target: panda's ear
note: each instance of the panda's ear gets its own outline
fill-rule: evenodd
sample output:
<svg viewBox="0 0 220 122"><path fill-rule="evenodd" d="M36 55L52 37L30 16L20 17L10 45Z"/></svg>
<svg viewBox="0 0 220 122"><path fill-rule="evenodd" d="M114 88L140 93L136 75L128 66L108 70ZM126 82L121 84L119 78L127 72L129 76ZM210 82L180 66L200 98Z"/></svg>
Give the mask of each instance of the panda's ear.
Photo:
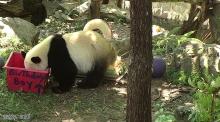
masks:
<svg viewBox="0 0 220 122"><path fill-rule="evenodd" d="M41 61L40 57L36 56L38 57L32 57L31 60L33 63L37 64L41 62Z"/></svg>
<svg viewBox="0 0 220 122"><path fill-rule="evenodd" d="M26 52L22 51L21 50L21 54L24 59L26 56Z"/></svg>

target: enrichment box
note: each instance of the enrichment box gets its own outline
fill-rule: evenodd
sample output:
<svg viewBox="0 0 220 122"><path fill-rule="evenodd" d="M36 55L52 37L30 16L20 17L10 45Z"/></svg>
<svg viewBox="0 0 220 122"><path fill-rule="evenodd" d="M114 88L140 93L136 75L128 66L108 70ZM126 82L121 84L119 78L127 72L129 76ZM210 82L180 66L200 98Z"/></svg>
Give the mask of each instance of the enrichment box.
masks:
<svg viewBox="0 0 220 122"><path fill-rule="evenodd" d="M11 91L18 91L31 92L35 93L40 94L44 93L46 84L49 77L49 70L43 71L45 70L28 70L24 68L24 59L21 53L19 52L12 52L9 57L5 65L6 71L6 78L8 89Z"/></svg>

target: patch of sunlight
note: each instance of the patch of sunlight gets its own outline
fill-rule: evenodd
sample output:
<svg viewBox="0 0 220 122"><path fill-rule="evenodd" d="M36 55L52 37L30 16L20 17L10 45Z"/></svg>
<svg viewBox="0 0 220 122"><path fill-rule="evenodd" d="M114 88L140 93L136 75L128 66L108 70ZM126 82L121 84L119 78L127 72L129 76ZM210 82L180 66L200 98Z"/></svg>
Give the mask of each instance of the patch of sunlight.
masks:
<svg viewBox="0 0 220 122"><path fill-rule="evenodd" d="M113 33L113 37L114 39L118 39L119 37L120 36L116 33Z"/></svg>
<svg viewBox="0 0 220 122"><path fill-rule="evenodd" d="M77 122L75 120L71 119L67 120L62 120L62 122Z"/></svg>
<svg viewBox="0 0 220 122"><path fill-rule="evenodd" d="M184 103L185 106L189 106L190 107L194 106L194 104L189 102Z"/></svg>
<svg viewBox="0 0 220 122"><path fill-rule="evenodd" d="M111 9L108 11L111 13L117 12L117 9L113 9L115 8Z"/></svg>
<svg viewBox="0 0 220 122"><path fill-rule="evenodd" d="M3 27L2 32L3 34L7 34L7 36L11 36L15 34L13 30L12 28L11 30L11 27L7 25L6 25L2 22L0 22L0 27L2 25L4 28ZM8 19L7 17L6 20ZM4 25L5 26L3 26L3 25Z"/></svg>
<svg viewBox="0 0 220 122"><path fill-rule="evenodd" d="M60 116L60 112L55 111L54 115L55 113L55 116Z"/></svg>
<svg viewBox="0 0 220 122"><path fill-rule="evenodd" d="M98 122L96 118L96 117L89 116L87 117L82 117L84 118L80 117L76 118L75 120L71 119L66 119L61 121L64 122Z"/></svg>
<svg viewBox="0 0 220 122"><path fill-rule="evenodd" d="M165 33L165 29L157 25L152 25L152 36L155 36L163 33L164 31Z"/></svg>
<svg viewBox="0 0 220 122"><path fill-rule="evenodd" d="M175 88L171 89L162 89L161 94L163 98L162 101L170 101L170 100L175 98L179 96L180 94L179 89L178 88Z"/></svg>
<svg viewBox="0 0 220 122"><path fill-rule="evenodd" d="M118 95L127 95L127 88L121 88L113 87L112 89L116 91L117 91Z"/></svg>

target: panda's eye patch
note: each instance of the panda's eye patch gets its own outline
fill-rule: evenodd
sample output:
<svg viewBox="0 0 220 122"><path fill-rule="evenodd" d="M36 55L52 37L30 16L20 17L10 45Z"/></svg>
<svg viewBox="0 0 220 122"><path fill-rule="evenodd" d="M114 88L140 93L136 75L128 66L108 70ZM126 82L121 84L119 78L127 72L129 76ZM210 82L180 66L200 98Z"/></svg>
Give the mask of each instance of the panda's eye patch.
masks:
<svg viewBox="0 0 220 122"><path fill-rule="evenodd" d="M36 64L41 62L41 61L40 57L33 57L32 56L31 61Z"/></svg>

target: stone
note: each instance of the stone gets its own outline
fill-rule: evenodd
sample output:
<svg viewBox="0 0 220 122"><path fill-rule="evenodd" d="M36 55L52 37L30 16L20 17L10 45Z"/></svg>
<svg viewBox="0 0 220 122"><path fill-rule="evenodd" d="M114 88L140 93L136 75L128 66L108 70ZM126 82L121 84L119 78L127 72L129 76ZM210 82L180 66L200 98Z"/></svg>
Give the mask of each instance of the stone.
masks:
<svg viewBox="0 0 220 122"><path fill-rule="evenodd" d="M4 18L0 17L0 46L5 47L9 46L12 42L12 41L16 43L20 43L21 42L27 45L31 46L35 45L38 41L39 34L39 30L31 23L25 20L18 18L14 18L8 17Z"/></svg>

